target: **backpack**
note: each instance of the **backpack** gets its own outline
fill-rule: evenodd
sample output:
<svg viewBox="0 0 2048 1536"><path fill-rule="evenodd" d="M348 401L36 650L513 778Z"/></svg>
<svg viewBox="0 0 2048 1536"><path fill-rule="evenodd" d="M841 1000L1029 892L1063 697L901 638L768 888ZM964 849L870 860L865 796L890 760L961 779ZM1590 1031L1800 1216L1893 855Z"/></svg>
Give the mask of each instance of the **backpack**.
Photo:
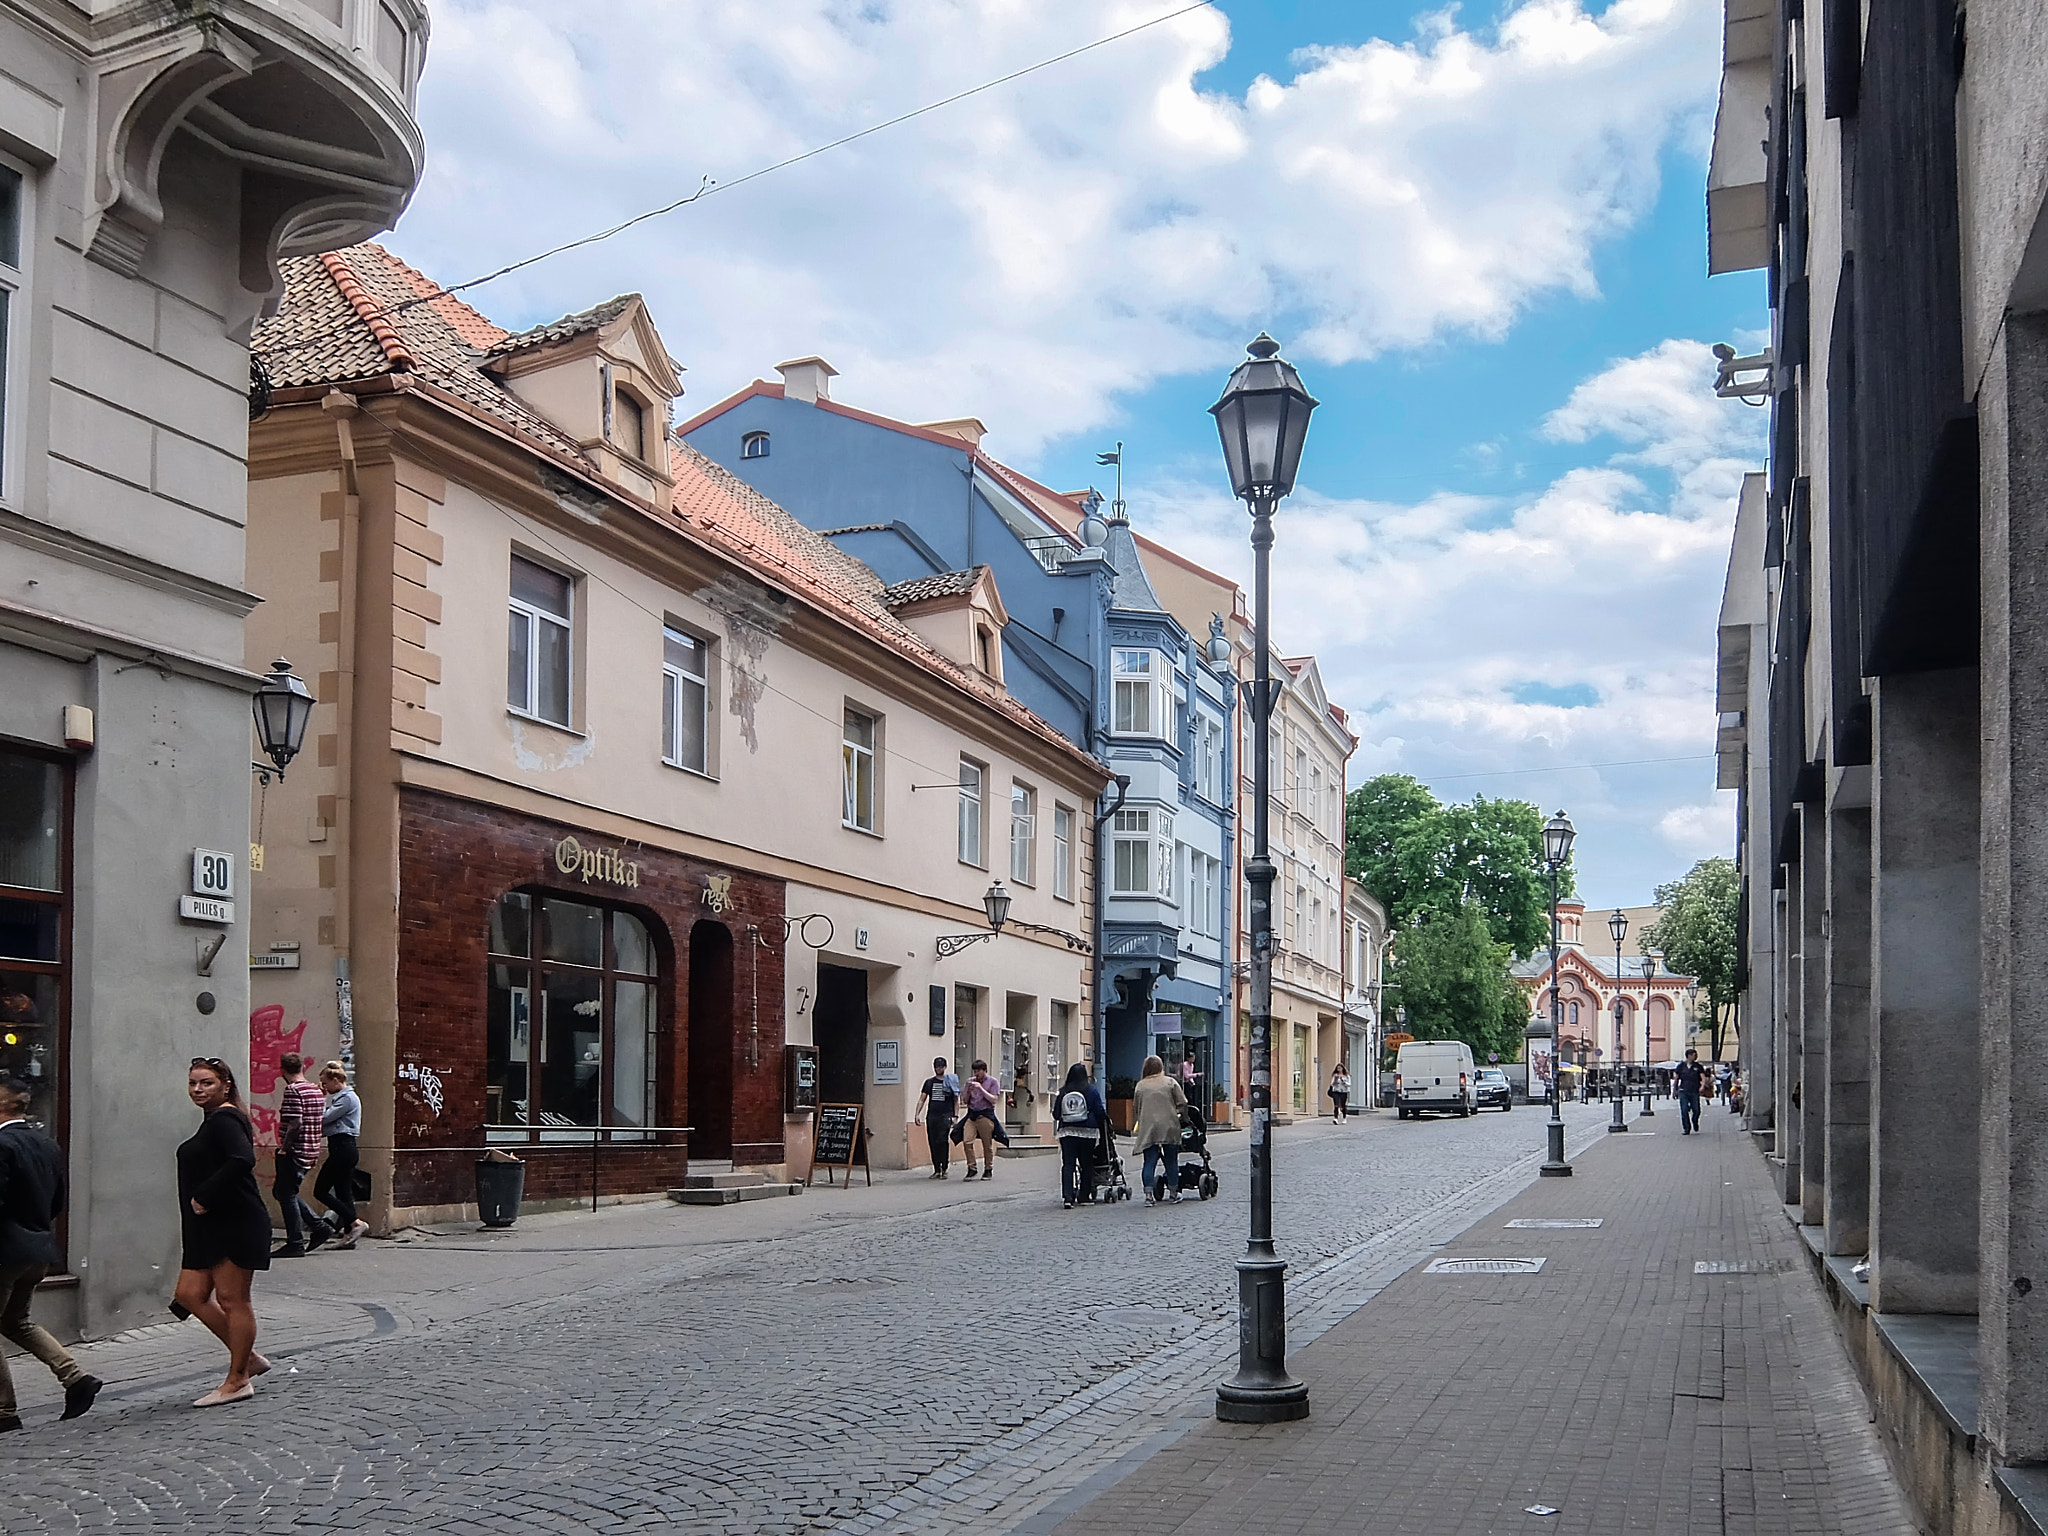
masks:
<svg viewBox="0 0 2048 1536"><path fill-rule="evenodd" d="M1058 1102L1056 1117L1062 1125L1085 1125L1091 1120L1092 1115L1085 1091L1078 1089L1069 1089L1062 1093Z"/></svg>

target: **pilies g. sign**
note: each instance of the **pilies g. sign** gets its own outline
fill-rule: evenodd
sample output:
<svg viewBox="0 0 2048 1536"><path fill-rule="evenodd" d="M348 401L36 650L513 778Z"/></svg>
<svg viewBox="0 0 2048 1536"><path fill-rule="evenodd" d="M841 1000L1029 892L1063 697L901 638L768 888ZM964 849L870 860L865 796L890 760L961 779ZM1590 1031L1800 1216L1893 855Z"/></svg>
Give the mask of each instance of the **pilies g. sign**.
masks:
<svg viewBox="0 0 2048 1536"><path fill-rule="evenodd" d="M573 835L562 838L553 848L553 863L563 876L574 876L584 883L593 881L623 887L636 888L639 884L639 864L626 859L617 851L584 847Z"/></svg>

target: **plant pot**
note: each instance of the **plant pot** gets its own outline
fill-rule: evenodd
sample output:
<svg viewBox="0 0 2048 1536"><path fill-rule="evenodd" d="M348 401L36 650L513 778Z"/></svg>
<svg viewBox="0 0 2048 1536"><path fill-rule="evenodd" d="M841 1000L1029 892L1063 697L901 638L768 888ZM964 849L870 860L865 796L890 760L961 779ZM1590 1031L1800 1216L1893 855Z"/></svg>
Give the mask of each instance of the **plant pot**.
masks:
<svg viewBox="0 0 2048 1536"><path fill-rule="evenodd" d="M524 1162L508 1154L494 1153L478 1160L476 1167L477 1200L480 1217L484 1226L492 1228L507 1228L516 1221L523 1198L525 1170Z"/></svg>
<svg viewBox="0 0 2048 1536"><path fill-rule="evenodd" d="M1113 1128L1119 1133L1127 1135L1132 1134L1134 1129L1134 1100L1111 1098L1106 1101L1109 1114Z"/></svg>

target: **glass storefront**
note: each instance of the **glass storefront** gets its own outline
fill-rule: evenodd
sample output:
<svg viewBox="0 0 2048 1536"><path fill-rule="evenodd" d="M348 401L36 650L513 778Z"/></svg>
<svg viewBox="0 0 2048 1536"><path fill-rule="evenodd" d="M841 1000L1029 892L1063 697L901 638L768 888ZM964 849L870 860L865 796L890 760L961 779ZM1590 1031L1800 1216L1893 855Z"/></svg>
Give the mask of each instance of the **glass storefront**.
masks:
<svg viewBox="0 0 2048 1536"><path fill-rule="evenodd" d="M496 1138L544 1137L546 1127L645 1127L659 1124L656 1099L659 963L656 948L644 922L630 911L516 891L502 897L492 911L489 939L485 1124Z"/></svg>
<svg viewBox="0 0 2048 1536"><path fill-rule="evenodd" d="M1178 1014L1179 1034L1154 1034L1154 1050L1161 1058L1169 1074L1180 1080L1187 1098L1207 1116L1214 1113L1215 1060L1214 1056L1216 1013L1190 1005L1160 1003L1157 1012Z"/></svg>
<svg viewBox="0 0 2048 1536"><path fill-rule="evenodd" d="M0 1072L26 1083L31 1091L30 1119L61 1136L63 1128L60 1083L65 1057L64 1017L68 903L66 887L67 769L57 762L0 749Z"/></svg>

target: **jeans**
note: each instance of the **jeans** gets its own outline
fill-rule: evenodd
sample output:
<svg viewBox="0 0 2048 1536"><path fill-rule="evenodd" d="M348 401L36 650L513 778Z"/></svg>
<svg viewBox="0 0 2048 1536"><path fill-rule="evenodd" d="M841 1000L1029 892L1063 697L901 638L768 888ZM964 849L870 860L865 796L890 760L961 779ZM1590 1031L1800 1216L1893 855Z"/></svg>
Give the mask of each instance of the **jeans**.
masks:
<svg viewBox="0 0 2048 1536"><path fill-rule="evenodd" d="M1348 1117L1348 1092L1333 1092L1330 1096L1333 1102L1334 1110L1333 1119L1341 1120Z"/></svg>
<svg viewBox="0 0 2048 1536"><path fill-rule="evenodd" d="M951 1141L950 1134L954 1121L950 1115L942 1116L934 1111L927 1114L926 1126L932 1165L935 1172L943 1173L949 1169Z"/></svg>
<svg viewBox="0 0 2048 1536"><path fill-rule="evenodd" d="M1702 1100L1698 1092L1683 1092L1678 1095L1681 1117L1681 1127L1684 1132L1699 1131Z"/></svg>
<svg viewBox="0 0 2048 1536"><path fill-rule="evenodd" d="M1086 1191L1086 1168L1098 1144L1096 1140L1076 1137L1060 1136L1059 1143L1062 1158L1061 1179L1063 1199L1068 1204L1078 1203Z"/></svg>
<svg viewBox="0 0 2048 1536"><path fill-rule="evenodd" d="M30 1307L39 1282L48 1272L45 1266L35 1265L25 1268L0 1270L0 1336L35 1356L52 1371L61 1385L67 1387L84 1374L72 1356L52 1335L31 1320ZM4 1355L0 1354L0 1419L14 1418L18 1415L15 1393Z"/></svg>
<svg viewBox="0 0 2048 1536"><path fill-rule="evenodd" d="M275 1156L275 1176L272 1194L284 1218L287 1247L302 1248L306 1240L309 1224L318 1220L317 1216L301 1197L299 1191L311 1167L288 1151L280 1149Z"/></svg>
<svg viewBox="0 0 2048 1536"><path fill-rule="evenodd" d="M1169 1194L1178 1192L1179 1186L1178 1165L1178 1147L1165 1145L1153 1145L1145 1147L1142 1178L1144 1187L1149 1198L1154 1189L1156 1169L1162 1157L1165 1163L1166 1181Z"/></svg>
<svg viewBox="0 0 2048 1536"><path fill-rule="evenodd" d="M338 1236L345 1238L352 1232L357 1219L353 1190L354 1174L358 1161L358 1142L356 1136L332 1135L328 1137L328 1151L319 1173L315 1188L315 1198L328 1207L334 1218Z"/></svg>

